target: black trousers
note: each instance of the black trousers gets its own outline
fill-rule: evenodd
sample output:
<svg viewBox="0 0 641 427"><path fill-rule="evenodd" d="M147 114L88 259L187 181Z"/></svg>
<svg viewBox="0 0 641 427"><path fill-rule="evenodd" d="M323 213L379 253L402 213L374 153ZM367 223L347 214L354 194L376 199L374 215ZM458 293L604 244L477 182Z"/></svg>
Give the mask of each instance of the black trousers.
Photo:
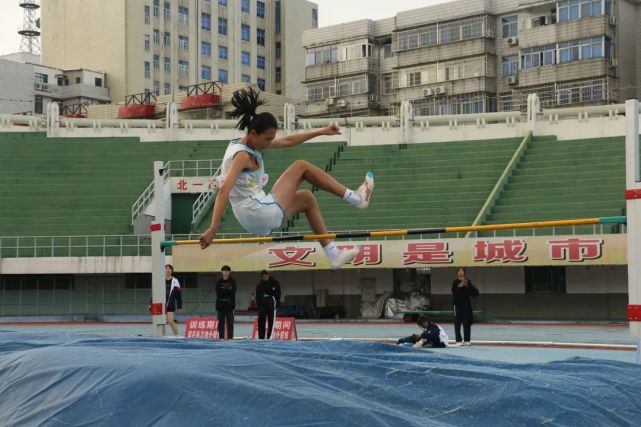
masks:
<svg viewBox="0 0 641 427"><path fill-rule="evenodd" d="M234 310L220 310L222 311L217 311L219 339L225 339L225 328L227 328L227 339L233 339L234 333Z"/></svg>
<svg viewBox="0 0 641 427"><path fill-rule="evenodd" d="M259 307L258 320L258 339L270 339L272 333L274 321L274 305L273 300L270 301L266 299L262 301ZM266 335L265 327L267 321L268 330Z"/></svg>
<svg viewBox="0 0 641 427"><path fill-rule="evenodd" d="M471 322L464 322L458 319L455 319L454 325L456 342L460 342L464 340L466 342L470 342L471 338ZM462 340L461 333L461 324L463 327L463 338Z"/></svg>

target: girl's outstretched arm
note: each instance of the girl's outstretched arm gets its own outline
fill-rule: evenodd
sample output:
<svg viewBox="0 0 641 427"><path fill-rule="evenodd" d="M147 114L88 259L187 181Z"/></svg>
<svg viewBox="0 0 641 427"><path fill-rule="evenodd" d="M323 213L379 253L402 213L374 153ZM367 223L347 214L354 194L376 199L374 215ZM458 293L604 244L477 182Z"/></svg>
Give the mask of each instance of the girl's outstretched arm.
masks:
<svg viewBox="0 0 641 427"><path fill-rule="evenodd" d="M250 155L246 152L239 152L234 158L228 173L224 178L223 185L219 190L214 203L211 226L203 233L199 239L201 248L204 249L210 246L216 234L221 222L223 214L229 200L229 194L237 178L243 169L249 167L250 163Z"/></svg>
<svg viewBox="0 0 641 427"><path fill-rule="evenodd" d="M324 128L316 131L312 131L288 136L274 140L270 145L269 148L287 148L292 147L314 138L318 136L329 135L340 135L341 133L339 128L334 123Z"/></svg>

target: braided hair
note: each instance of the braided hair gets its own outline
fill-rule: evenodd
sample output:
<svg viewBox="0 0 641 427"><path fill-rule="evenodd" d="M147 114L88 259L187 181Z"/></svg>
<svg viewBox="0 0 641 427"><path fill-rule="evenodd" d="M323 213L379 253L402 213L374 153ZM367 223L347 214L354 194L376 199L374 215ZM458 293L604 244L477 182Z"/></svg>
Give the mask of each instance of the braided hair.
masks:
<svg viewBox="0 0 641 427"><path fill-rule="evenodd" d="M272 114L265 112L258 114L256 112L258 107L262 105L266 105L265 101L260 99L260 92L255 91L251 86L250 88L237 90L233 94L231 102L235 109L231 114L232 117L239 118L236 128L240 130L247 130L248 133L254 130L258 135L269 129L278 128L278 123L276 119Z"/></svg>

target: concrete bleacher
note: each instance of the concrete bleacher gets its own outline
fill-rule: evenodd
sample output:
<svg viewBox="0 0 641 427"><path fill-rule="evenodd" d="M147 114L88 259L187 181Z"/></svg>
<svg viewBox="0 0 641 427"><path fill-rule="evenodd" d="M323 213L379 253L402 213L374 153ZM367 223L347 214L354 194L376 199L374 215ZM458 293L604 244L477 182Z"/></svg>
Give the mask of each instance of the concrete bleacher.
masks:
<svg viewBox="0 0 641 427"><path fill-rule="evenodd" d="M324 192L318 192L317 195L328 229L332 231L437 227L471 224L521 140L521 138L499 140L412 144L403 148L395 145L348 147L341 155L331 173L337 180L350 188L355 189L362 183L366 171L373 171L375 178L375 190L369 209L359 210L336 197ZM306 220L302 214L289 231L304 232L311 231Z"/></svg>
<svg viewBox="0 0 641 427"><path fill-rule="evenodd" d="M569 141L559 141L554 137L536 137L532 142L517 166L487 219L486 224L514 222L584 218L623 215L625 206L623 190L625 186L625 146L623 137L589 139ZM576 226L573 231L581 233L592 233L594 226ZM555 229L556 233L572 233L571 226ZM605 227L604 231L615 231L620 225L610 225ZM520 230L516 234L532 234L532 230ZM537 230L537 234L550 234L551 230ZM512 235L515 231L496 232L501 235Z"/></svg>
<svg viewBox="0 0 641 427"><path fill-rule="evenodd" d="M0 216L0 236L66 236L131 234L131 207L152 179L152 161L159 160L208 159L222 157L227 142L205 141L175 142L141 142L136 138L111 138L65 139L47 138L41 134L0 135Z"/></svg>

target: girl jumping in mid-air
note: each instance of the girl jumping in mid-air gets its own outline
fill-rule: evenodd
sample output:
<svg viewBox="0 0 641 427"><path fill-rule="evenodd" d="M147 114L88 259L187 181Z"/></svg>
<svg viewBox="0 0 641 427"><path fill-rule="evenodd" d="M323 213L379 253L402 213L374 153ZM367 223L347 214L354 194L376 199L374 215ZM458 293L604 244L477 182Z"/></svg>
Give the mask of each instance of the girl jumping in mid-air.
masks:
<svg viewBox="0 0 641 427"><path fill-rule="evenodd" d="M373 174L368 172L362 185L355 191L346 188L321 169L303 160L297 160L283 173L273 186L271 194L266 195L262 189L268 179L261 154L268 149L293 147L317 136L340 134L339 127L332 125L318 131L308 132L276 139L278 124L274 116L269 113L256 113L257 108L264 103L259 98L259 93L251 89L242 89L233 93L232 104L235 108L232 115L239 118L237 128L248 132L243 138L231 141L224 155L218 193L214 206L211 225L200 238L200 245L203 249L209 246L217 233L227 202L231 202L234 214L241 225L250 233L265 235L280 227L283 222L300 212L304 212L314 233L326 234L326 227L316 199L311 191L297 189L302 182L306 181L319 188L335 195L361 209L368 207L374 186ZM320 240L333 270L352 261L361 249L339 250L332 240Z"/></svg>

